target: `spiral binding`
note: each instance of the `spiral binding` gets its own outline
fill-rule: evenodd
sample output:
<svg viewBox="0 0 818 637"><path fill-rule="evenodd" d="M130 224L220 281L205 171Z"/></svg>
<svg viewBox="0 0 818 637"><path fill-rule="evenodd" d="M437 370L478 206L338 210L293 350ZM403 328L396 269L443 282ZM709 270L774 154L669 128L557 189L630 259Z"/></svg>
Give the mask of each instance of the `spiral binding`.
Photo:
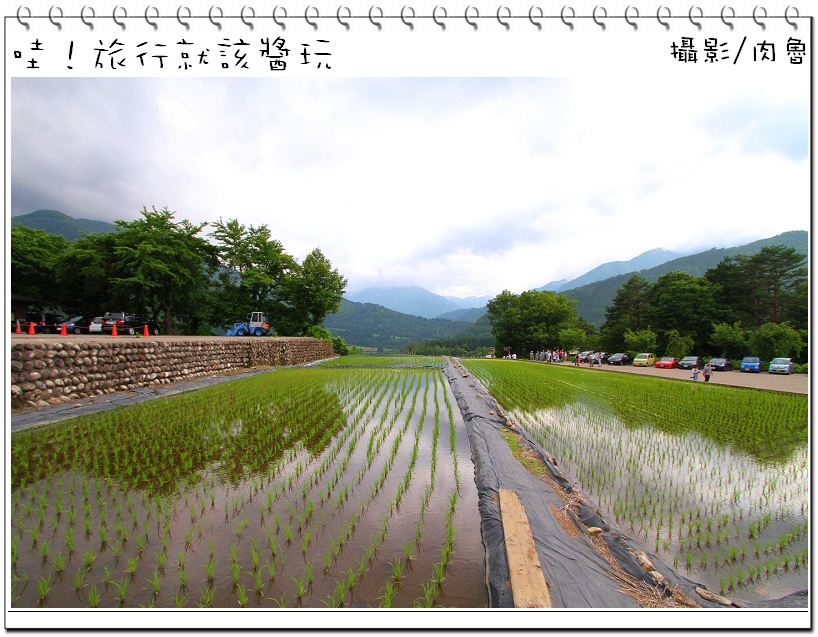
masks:
<svg viewBox="0 0 818 637"><path fill-rule="evenodd" d="M409 31L414 31L416 21L431 20L444 32L448 23L463 19L476 32L482 22L496 21L508 32L513 22L528 23L539 31L547 20L558 20L573 32L577 21L591 21L604 32L609 21L622 19L637 32L640 21L655 20L668 32L674 20L688 21L700 31L704 19L720 19L732 32L735 20L751 20L762 30L766 30L766 21L783 18L795 31L800 27L795 19L801 18L797 7L787 6L783 15L771 16L763 6L755 6L750 15L737 15L732 7L724 5L718 15L705 15L701 7L692 4L686 15L674 15L667 6L659 6L654 15L640 15L637 7L628 4L622 15L609 15L605 7L596 5L590 15L578 15L572 6L564 4L558 15L546 15L539 5L531 5L526 15L515 15L508 6L500 5L493 15L481 15L477 7L468 5L461 14L449 14L444 6L436 5L430 15L418 15L412 6L404 5L397 15L386 15L380 6L372 5L366 15L354 15L348 6L339 5L334 15L322 15L316 6L307 6L302 14L290 15L285 7L276 5L270 15L260 15L252 6L244 5L238 15L226 15L219 6L211 6L206 15L194 15L188 6L180 5L174 15L162 15L156 6L147 5L142 15L129 15L124 7L115 6L109 15L97 15L93 7L83 6L79 15L66 15L59 6L52 5L46 15L34 15L27 6L19 5L16 14L17 21L28 31L31 20L47 19L57 30L62 30L62 21L79 18L92 32L96 21L111 20L124 31L129 21L144 20L157 32L162 21L175 20L189 31L191 21L207 19L220 31L224 21L240 20L251 32L255 27L255 22L272 21L283 31L287 26L287 21L303 20L317 32L322 21L335 20L348 31L352 21L367 21L380 32L386 21L400 21Z"/></svg>

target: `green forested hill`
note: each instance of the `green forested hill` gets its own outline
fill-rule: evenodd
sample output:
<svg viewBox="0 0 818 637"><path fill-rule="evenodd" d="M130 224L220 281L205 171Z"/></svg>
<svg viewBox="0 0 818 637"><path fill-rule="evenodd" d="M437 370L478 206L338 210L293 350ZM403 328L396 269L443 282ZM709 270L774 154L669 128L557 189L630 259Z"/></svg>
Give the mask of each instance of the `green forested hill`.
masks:
<svg viewBox="0 0 818 637"><path fill-rule="evenodd" d="M469 327L469 323L444 319L429 319L400 313L382 306L369 303L358 303L342 299L338 312L328 315L323 325L334 335L342 337L348 344L369 347L376 347L382 350L402 351L410 342L446 338L459 334Z"/></svg>
<svg viewBox="0 0 818 637"><path fill-rule="evenodd" d="M68 241L73 241L84 234L112 232L116 230L113 224L103 221L88 219L77 219L55 210L38 210L27 214L15 216L11 220L12 225L20 224L30 228L43 230L50 233L61 235Z"/></svg>
<svg viewBox="0 0 818 637"><path fill-rule="evenodd" d="M722 259L740 254L751 255L758 253L762 248L775 245L780 245L793 248L804 255L808 255L808 233L804 231L792 231L745 245L731 248L716 249L672 260L655 267L638 272L651 283L656 282L660 276L673 271L680 271L696 276L702 276L707 270L716 266ZM611 304L617 290L633 273L623 274L563 292L567 297L578 300L578 314L590 323L598 327L605 322L605 308Z"/></svg>

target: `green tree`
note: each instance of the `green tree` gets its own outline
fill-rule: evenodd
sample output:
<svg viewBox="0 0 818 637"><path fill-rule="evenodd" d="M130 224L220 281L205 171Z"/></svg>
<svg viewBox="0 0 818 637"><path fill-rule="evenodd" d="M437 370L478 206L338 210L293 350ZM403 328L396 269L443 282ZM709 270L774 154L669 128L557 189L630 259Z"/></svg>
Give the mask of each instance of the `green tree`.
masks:
<svg viewBox="0 0 818 637"><path fill-rule="evenodd" d="M567 351L571 351L575 349L579 348L585 344L587 337L586 332L582 329L578 327L571 327L560 330L558 337L558 347Z"/></svg>
<svg viewBox="0 0 818 637"><path fill-rule="evenodd" d="M625 347L628 351L639 353L644 352L655 352L657 348L657 334L648 327L637 331L627 330L624 335Z"/></svg>
<svg viewBox="0 0 818 637"><path fill-rule="evenodd" d="M242 318L252 311L263 311L278 331L280 327L281 317L286 308L283 290L284 279L296 265L295 260L285 252L282 243L271 238L271 232L265 224L258 227L241 225L236 218L225 222L220 219L212 224L214 230L209 235L217 241L218 256L221 267L218 276L220 284L216 297L213 315L214 325L223 324L233 318Z"/></svg>
<svg viewBox="0 0 818 637"><path fill-rule="evenodd" d="M92 317L108 311L116 311L118 307L127 308L128 299L126 295L119 299L114 290L112 278L122 275L120 263L112 258L117 240L116 233L93 233L79 238L69 244L67 250L59 257L57 269L57 280L60 290L59 294L61 305L71 314L76 314Z"/></svg>
<svg viewBox="0 0 818 637"><path fill-rule="evenodd" d="M807 281L807 270L805 263L806 257L799 253L795 249L782 246L771 246L764 248L750 259L759 264L762 279L761 294L761 303L767 307L764 319L776 323L781 323L789 305L793 302L797 288L801 282Z"/></svg>
<svg viewBox="0 0 818 637"><path fill-rule="evenodd" d="M142 208L142 218L129 222L118 220L114 223L119 229L112 258L117 260L121 274L111 279L114 289L130 299L129 307L140 311L147 310L154 320L164 319L164 333L171 333L174 315L191 315L198 301L210 284L207 266L215 266L216 250L203 238L198 236L206 224L193 224L186 220L174 222L175 213L165 208L159 210Z"/></svg>
<svg viewBox="0 0 818 637"><path fill-rule="evenodd" d="M625 350L624 334L627 330L638 331L645 326L647 313L649 305L648 296L651 286L647 279L635 273L618 289L611 305L606 307L605 314L606 319L600 330L599 340L602 347L609 351L615 352Z"/></svg>
<svg viewBox="0 0 818 637"><path fill-rule="evenodd" d="M702 349L710 336L713 318L716 306L715 298L719 288L704 277L698 277L682 272L674 271L661 276L648 292L649 308L647 314L657 334L657 348L663 352L667 346L669 333L674 330L693 339L695 349Z"/></svg>
<svg viewBox="0 0 818 637"><path fill-rule="evenodd" d="M666 333L667 343L664 355L681 359L688 355L692 355L694 351L694 344L693 339L688 336L680 335L677 330L671 330Z"/></svg>
<svg viewBox="0 0 818 637"><path fill-rule="evenodd" d="M487 314L492 326L492 331L500 347L510 346L513 353L527 356L529 351L558 347L561 330L577 326L576 302L562 295L551 292L532 290L516 295L506 290L487 303Z"/></svg>
<svg viewBox="0 0 818 637"><path fill-rule="evenodd" d="M20 225L12 225L11 229L10 254L12 291L18 295L31 297L43 300L48 305L57 305L60 287L57 278L59 260L68 247L68 243L62 236Z"/></svg>
<svg viewBox="0 0 818 637"><path fill-rule="evenodd" d="M740 322L736 322L731 325L727 323L713 323L713 330L710 340L722 357L737 359L741 358L746 350L747 342L747 331L741 327Z"/></svg>
<svg viewBox="0 0 818 637"><path fill-rule="evenodd" d="M764 248L754 255L738 255L732 258L726 258L715 267L704 273L707 279L720 286L719 311L713 318L719 321L732 323L739 321L756 329L766 322L778 323L791 318L796 320L799 327L806 327L807 287L807 272L804 256L793 248L782 246L770 246Z"/></svg>
<svg viewBox="0 0 818 637"><path fill-rule="evenodd" d="M286 307L284 311L286 324L292 334L302 334L312 326L321 326L327 315L335 312L339 309L342 297L348 282L317 247L308 254L300 265L296 264L290 270L284 281L282 296Z"/></svg>
<svg viewBox="0 0 818 637"><path fill-rule="evenodd" d="M776 357L798 357L804 346L801 333L785 323L777 324L769 321L752 333L749 339L749 344L755 354L759 356L763 361L767 362Z"/></svg>

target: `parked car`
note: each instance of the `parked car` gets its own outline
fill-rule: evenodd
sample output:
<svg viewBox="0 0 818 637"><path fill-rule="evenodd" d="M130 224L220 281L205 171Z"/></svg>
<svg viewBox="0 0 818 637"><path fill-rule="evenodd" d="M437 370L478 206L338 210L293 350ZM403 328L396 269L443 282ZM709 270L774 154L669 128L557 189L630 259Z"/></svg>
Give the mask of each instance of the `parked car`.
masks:
<svg viewBox="0 0 818 637"><path fill-rule="evenodd" d="M159 325L155 322L144 318L140 315L122 312L106 312L103 318L102 327L102 332L108 334L112 333L114 324L116 325L117 333L131 335L138 333L142 333L144 327L147 323L149 334L154 335L159 335Z"/></svg>
<svg viewBox="0 0 818 637"><path fill-rule="evenodd" d="M760 358L753 356L748 356L743 358L740 367L740 372L750 372L761 373L761 364L762 362Z"/></svg>
<svg viewBox="0 0 818 637"><path fill-rule="evenodd" d="M631 364L632 360L631 356L626 353L615 353L608 358L607 363L611 365L622 365Z"/></svg>
<svg viewBox="0 0 818 637"><path fill-rule="evenodd" d="M65 317L59 314L43 312L27 312L25 325L20 324L23 332L27 331L29 323L35 323L35 332L39 334L46 334L57 333L60 331L62 323L66 321Z"/></svg>
<svg viewBox="0 0 818 637"><path fill-rule="evenodd" d="M604 352L596 352L591 354L587 358L587 362L595 364L600 364L607 362L608 358L608 354Z"/></svg>
<svg viewBox="0 0 818 637"><path fill-rule="evenodd" d="M88 330L89 334L92 333L102 333L103 316L93 317L88 326Z"/></svg>
<svg viewBox="0 0 818 637"><path fill-rule="evenodd" d="M583 363L589 362L589 359L591 355L595 353L595 351L591 350L587 351L579 352L578 357L580 362Z"/></svg>
<svg viewBox="0 0 818 637"><path fill-rule="evenodd" d="M673 357L664 357L659 360L655 362L654 367L659 368L667 369L678 368L680 359Z"/></svg>
<svg viewBox="0 0 818 637"><path fill-rule="evenodd" d="M711 368L715 371L731 371L733 367L731 360L727 358L714 358L709 361Z"/></svg>
<svg viewBox="0 0 818 637"><path fill-rule="evenodd" d="M66 331L69 333L78 334L87 333L91 320L92 319L82 316L76 316L71 318L70 318L65 322L66 326Z"/></svg>
<svg viewBox="0 0 818 637"><path fill-rule="evenodd" d="M655 363L655 355L652 353L640 353L634 358L633 365L635 366L652 367Z"/></svg>
<svg viewBox="0 0 818 637"><path fill-rule="evenodd" d="M784 374L792 374L794 369L794 365L791 358L773 358L769 366L768 371L769 373Z"/></svg>
<svg viewBox="0 0 818 637"><path fill-rule="evenodd" d="M705 362L703 358L695 356L689 356L682 358L679 362L678 367L681 369L691 369L696 366L700 370L704 368Z"/></svg>

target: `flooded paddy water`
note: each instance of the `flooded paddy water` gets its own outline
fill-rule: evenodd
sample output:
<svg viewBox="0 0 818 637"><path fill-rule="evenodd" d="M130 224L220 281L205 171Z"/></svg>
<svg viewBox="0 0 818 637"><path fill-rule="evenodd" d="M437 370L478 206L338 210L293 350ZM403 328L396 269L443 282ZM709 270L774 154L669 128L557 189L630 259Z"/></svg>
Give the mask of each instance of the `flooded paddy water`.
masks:
<svg viewBox="0 0 818 637"><path fill-rule="evenodd" d="M53 608L156 607L483 607L487 605L485 562L472 461L464 424L438 368L288 369L12 434L11 538L12 606Z"/></svg>
<svg viewBox="0 0 818 637"><path fill-rule="evenodd" d="M751 602L776 598L808 588L809 453L807 443L807 397L755 390L613 374L594 374L586 370L499 361L463 361L470 370L557 461L562 472L598 505L603 517L692 580L728 597Z"/></svg>

